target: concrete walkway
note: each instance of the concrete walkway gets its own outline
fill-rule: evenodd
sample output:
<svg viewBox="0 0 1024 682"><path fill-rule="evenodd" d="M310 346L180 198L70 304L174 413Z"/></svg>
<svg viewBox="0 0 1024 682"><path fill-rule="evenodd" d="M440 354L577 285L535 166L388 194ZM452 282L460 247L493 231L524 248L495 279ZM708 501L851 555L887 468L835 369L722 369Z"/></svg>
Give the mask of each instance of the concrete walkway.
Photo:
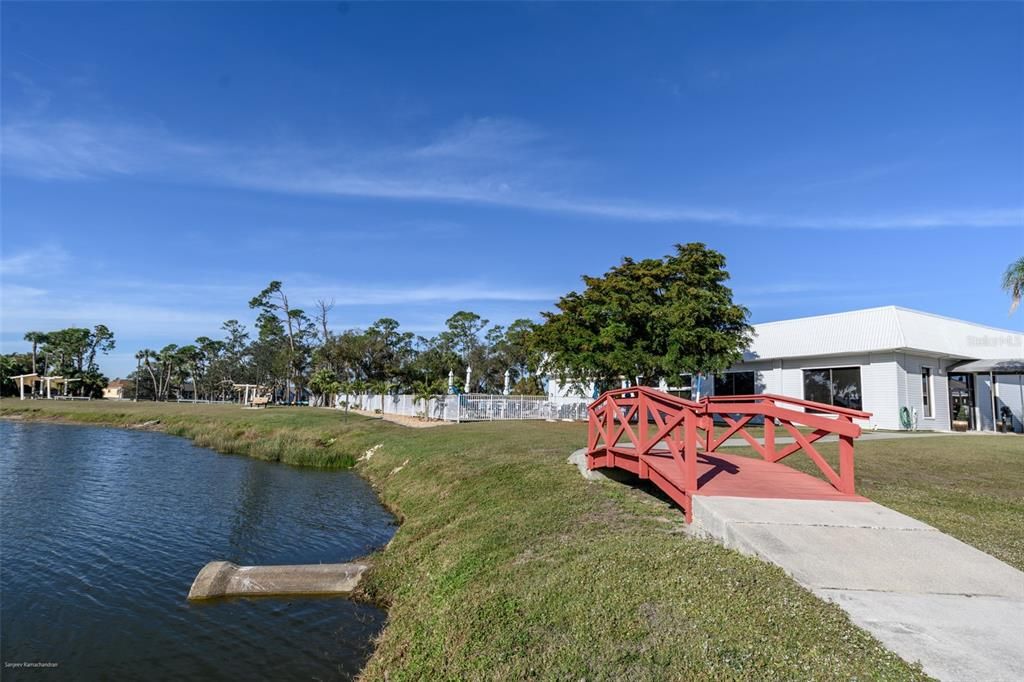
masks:
<svg viewBox="0 0 1024 682"><path fill-rule="evenodd" d="M925 672L941 680L971 681L1024 680L1024 573L917 520L872 502L764 499L696 495L693 499L693 531L740 551L776 564L817 595L838 604L859 625L904 659L922 664Z"/></svg>

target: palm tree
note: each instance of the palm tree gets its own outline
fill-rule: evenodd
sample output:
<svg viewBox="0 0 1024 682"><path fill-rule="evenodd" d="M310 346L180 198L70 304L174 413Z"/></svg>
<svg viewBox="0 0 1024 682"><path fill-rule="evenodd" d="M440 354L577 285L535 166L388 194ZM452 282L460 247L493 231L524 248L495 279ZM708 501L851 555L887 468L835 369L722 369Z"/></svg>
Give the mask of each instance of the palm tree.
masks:
<svg viewBox="0 0 1024 682"><path fill-rule="evenodd" d="M39 344L45 343L47 340L47 333L36 331L29 331L24 336L24 340L32 343L32 372L37 374L37 353Z"/></svg>
<svg viewBox="0 0 1024 682"><path fill-rule="evenodd" d="M423 419L430 420L430 400L443 391L443 383L425 380L414 383L414 394L416 402L422 402L423 406Z"/></svg>
<svg viewBox="0 0 1024 682"><path fill-rule="evenodd" d="M1004 274L1002 284L1003 288L1011 297L1010 315L1019 306L1024 295L1024 256L1011 263Z"/></svg>
<svg viewBox="0 0 1024 682"><path fill-rule="evenodd" d="M134 380L134 402L138 402L139 387L139 383L141 376L141 365L144 358L148 358L146 350L140 350L134 354L137 361L137 369Z"/></svg>
<svg viewBox="0 0 1024 682"><path fill-rule="evenodd" d="M318 400L322 398L323 406L330 407L331 398L340 390L340 384L337 380L336 374L330 368L322 368L314 372L307 385L311 389Z"/></svg>
<svg viewBox="0 0 1024 682"><path fill-rule="evenodd" d="M372 388L376 393L380 395L381 403L381 411L382 417L385 412L385 397L390 392L391 386L391 382L385 379L372 382Z"/></svg>
<svg viewBox="0 0 1024 682"><path fill-rule="evenodd" d="M149 348L140 350L137 354L137 357L141 356L141 359L144 363L151 378L153 389L153 400L155 401L159 399L160 392L158 382L153 368L152 361L156 359L157 355L155 351Z"/></svg>
<svg viewBox="0 0 1024 682"><path fill-rule="evenodd" d="M362 409L362 396L370 390L367 382L361 379L356 379L349 383L350 389L355 396L359 397L360 401L358 405L358 409Z"/></svg>

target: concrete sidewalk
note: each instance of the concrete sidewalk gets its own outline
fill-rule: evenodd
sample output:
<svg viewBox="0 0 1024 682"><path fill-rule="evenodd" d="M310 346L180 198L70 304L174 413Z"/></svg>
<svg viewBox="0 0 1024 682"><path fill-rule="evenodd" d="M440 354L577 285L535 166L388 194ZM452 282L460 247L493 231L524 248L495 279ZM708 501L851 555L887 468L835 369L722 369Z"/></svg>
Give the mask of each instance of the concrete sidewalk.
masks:
<svg viewBox="0 0 1024 682"><path fill-rule="evenodd" d="M922 664L925 672L941 680L1024 680L1024 573L917 520L872 502L791 500L704 496L693 497L693 531L740 551L777 564L814 593L839 605L861 626L904 659Z"/></svg>

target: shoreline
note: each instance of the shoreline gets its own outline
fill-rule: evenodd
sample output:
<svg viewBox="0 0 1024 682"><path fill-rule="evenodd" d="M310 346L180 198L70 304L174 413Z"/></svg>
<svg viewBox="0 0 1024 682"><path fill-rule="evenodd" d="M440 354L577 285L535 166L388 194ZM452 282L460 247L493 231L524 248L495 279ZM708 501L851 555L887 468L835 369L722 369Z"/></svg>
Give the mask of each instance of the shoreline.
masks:
<svg viewBox="0 0 1024 682"><path fill-rule="evenodd" d="M316 469L330 471L349 471L359 476L373 489L380 505L394 517L399 529L404 521L399 511L386 504L375 481L361 472L358 464L366 453L341 466L326 466L283 460L268 460L246 452L222 450L215 447L198 442L195 436L170 431L167 424L160 419L134 423L123 423L116 420L100 421L75 419L74 415L42 414L26 414L22 412L4 412L9 406L0 404L0 421L31 423L42 423L72 426L120 429L124 430L152 432L185 439L198 447L210 450L222 456L241 456L274 463L306 469ZM391 545L390 541L367 556L353 558L353 561L368 561ZM368 601L373 605L383 608L379 603ZM370 415L357 415L373 419ZM381 421L378 414L376 420ZM157 406L163 403L155 402Z"/></svg>
<svg viewBox="0 0 1024 682"><path fill-rule="evenodd" d="M27 415L21 412L6 413L2 410L7 406L0 406L0 421L27 423L39 423L69 426L107 428L158 433L172 437L183 438L198 447L209 450L223 456L240 456L266 461L248 454L236 452L227 452L197 443L194 437L169 432L162 420L154 420L133 424L126 424L113 421L80 421L66 415ZM352 558L349 563L367 563L364 578L372 574L375 558L389 548L403 523L403 517L400 513L385 502L378 487L374 481L361 473L355 463L345 466L327 467L299 464L283 461L275 461L271 463L310 469L319 469L327 471L347 470L360 477L373 491L378 503L384 509L395 519L396 530L388 542L366 555ZM362 581L359 581L353 590L346 595L347 599L370 605L388 614L387 602L371 597L362 589Z"/></svg>
<svg viewBox="0 0 1024 682"><path fill-rule="evenodd" d="M304 424L286 424L288 418L310 408L291 407L277 408L269 412L271 420L263 418L267 410L243 410L238 406L216 406L213 414L199 412L194 405L151 401L137 403L96 401L65 406L42 401L40 405L27 405L16 399L4 398L0 403L0 419L16 421L33 421L153 431L186 438L199 446L227 455L240 455L302 467L329 469L354 469L357 454L335 446L339 434L325 433L313 438ZM315 419L319 411L306 413ZM336 424L348 426L348 418ZM240 424L247 428L231 428ZM330 415L334 410L324 410Z"/></svg>
<svg viewBox="0 0 1024 682"><path fill-rule="evenodd" d="M204 595L202 599L228 603L247 598L258 600L265 596L280 597L282 609L290 599L298 597L310 604L301 608L314 609L323 614L326 623L334 623L333 628L346 634L338 639L340 648L323 647L315 665L328 670L342 665L353 674L364 667L373 650L375 637L388 619L386 604L368 598L357 587L363 575L372 565L367 559L383 551L399 528L399 519L389 512L368 480L357 472L334 468L310 475L320 481L319 487L326 492L337 489L354 491L355 498L343 494L338 503L351 505L357 514L366 513L379 520L360 527L367 529L379 529L385 525L391 528L382 536L380 530L372 530L376 534L371 542L362 541L360 547L325 547L322 551L314 538L306 539L303 534L290 534L294 547L303 557L297 559L311 562L306 564L290 564L285 560L243 569L258 577L260 584L257 592L244 594ZM154 453L169 467L190 473L192 459L164 456L168 454L191 453L203 467L212 466L214 471L223 471L226 465L229 471L250 471L251 466L266 471L273 462L262 464L257 458L249 457L248 465L228 454L197 445L193 439L166 432L164 424L150 420L132 424L77 420L68 415L10 413L6 408L0 412L0 422L7 424L11 430L22 429L24 439L47 438L65 438L58 431L80 427L95 427L99 429L117 429L128 439L120 450L130 459L136 450ZM187 595L176 589L158 589L154 592L151 584L148 589L155 600L179 602L193 599L192 591ZM303 637L301 628L285 629L286 638L291 638L291 644L278 643L278 649L284 647L283 655L287 657L288 649L296 652L303 651ZM212 554L201 551L178 554L179 558L187 564L193 561L206 566L221 553L215 550ZM380 625L372 633L364 635L358 620L352 621L346 614L371 614L366 608L372 609L372 620ZM232 506L218 502L219 495L215 493L213 497L205 496L213 516L221 512L231 514ZM188 568L181 572L168 573L175 581L180 578L195 586L196 572ZM69 438L99 439L118 438L115 433L105 437L101 431L94 431L92 436L85 432ZM30 435L29 430L36 428L52 430L53 436ZM158 436L139 435L140 440L131 439L126 432L139 431L145 434L161 434ZM133 554L127 566L144 565L142 558ZM258 647L266 635L249 638L250 645ZM322 525L314 520L309 532L314 535ZM162 608L155 616L159 618L161 613L173 616L173 609ZM330 605L342 597L352 606ZM325 537L345 535L340 525L338 532L331 532ZM232 607L226 610L221 618L231 618ZM262 610L245 609L247 614L260 614ZM222 457L226 458L223 464L208 464ZM244 618L259 618L261 623L267 623L262 617L249 615ZM144 471L149 469L129 466L129 470ZM351 556L346 564L334 563ZM196 645L196 649L205 654L204 646ZM361 660L353 660L349 656L358 656L361 650ZM165 629L173 632L173 626L159 626ZM306 584L317 586L315 590L307 589ZM341 568L347 569L349 574L341 575ZM49 467L45 463L49 458L42 458L43 467ZM184 440L164 440L162 436ZM238 467L229 463L232 459L236 461ZM136 528L153 528L148 524ZM247 579L244 586L252 588ZM221 540L228 542L226 534ZM344 516L338 520L344 524ZM263 520L273 522L270 517ZM199 515L200 524L204 517ZM283 472L277 475L289 476ZM338 518L333 515L325 518ZM350 551L361 552L356 555Z"/></svg>
<svg viewBox="0 0 1024 682"><path fill-rule="evenodd" d="M639 489L586 484L564 458L585 436L585 425L558 423L476 423L450 429L410 429L373 418L346 419L332 411L291 409L248 411L228 408L125 405L26 406L31 413L5 400L0 405L0 417L124 428L160 419L146 428L180 436L220 453L254 455L253 439L298 440L317 455L327 448L335 468L351 468L372 486L379 502L400 525L388 544L370 555L373 563L355 597L387 612L387 621L359 678L612 678L793 676L809 669L828 670L838 678L925 679L919 669L902 661L857 627L835 606L822 602L775 567L686 535L679 511ZM306 467L325 458L301 454L293 442L290 463Z"/></svg>

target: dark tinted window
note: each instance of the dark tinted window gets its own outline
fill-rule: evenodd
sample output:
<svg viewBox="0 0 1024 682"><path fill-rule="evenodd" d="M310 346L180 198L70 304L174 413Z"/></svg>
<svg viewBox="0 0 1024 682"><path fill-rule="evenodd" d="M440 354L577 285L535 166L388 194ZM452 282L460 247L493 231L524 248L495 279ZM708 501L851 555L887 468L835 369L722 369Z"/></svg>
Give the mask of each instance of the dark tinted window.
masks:
<svg viewBox="0 0 1024 682"><path fill-rule="evenodd" d="M804 399L835 406L856 409L862 409L861 375L859 366L852 368L838 368L803 370L804 390Z"/></svg>
<svg viewBox="0 0 1024 682"><path fill-rule="evenodd" d="M861 383L860 368L842 368L832 370L832 393L834 405L854 409L861 409L862 402L861 397Z"/></svg>
<svg viewBox="0 0 1024 682"><path fill-rule="evenodd" d="M926 417L933 417L931 401L931 370L927 367L921 367L922 389L922 403Z"/></svg>
<svg viewBox="0 0 1024 682"><path fill-rule="evenodd" d="M751 371L747 372L730 372L715 376L714 385L714 394L719 396L726 395L750 395L755 393L755 372Z"/></svg>

